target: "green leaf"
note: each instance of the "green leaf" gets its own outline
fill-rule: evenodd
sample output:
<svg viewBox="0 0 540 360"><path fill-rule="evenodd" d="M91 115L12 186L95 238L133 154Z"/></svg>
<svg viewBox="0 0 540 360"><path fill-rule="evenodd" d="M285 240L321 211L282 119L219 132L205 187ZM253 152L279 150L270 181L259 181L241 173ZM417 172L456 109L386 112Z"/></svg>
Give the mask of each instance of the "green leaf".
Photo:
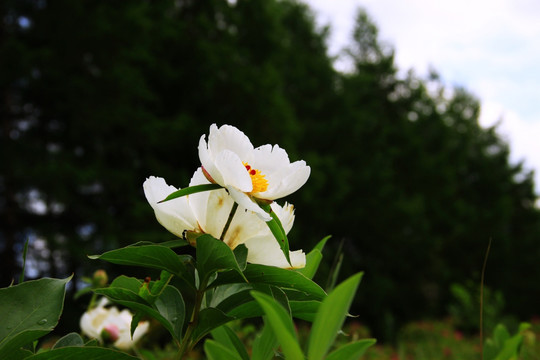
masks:
<svg viewBox="0 0 540 360"><path fill-rule="evenodd" d="M115 264L137 266L152 268L161 270L165 270L180 277L185 277L189 278L189 274L184 263L186 258L177 255L174 251L167 247L159 245L144 245L140 246L130 246L110 251L100 255L89 256L88 258L104 260Z"/></svg>
<svg viewBox="0 0 540 360"><path fill-rule="evenodd" d="M506 328L503 324L498 324L494 330L494 339L495 343L499 348L502 347L506 340L510 339L510 334Z"/></svg>
<svg viewBox="0 0 540 360"><path fill-rule="evenodd" d="M124 275L120 275L112 281L109 287L115 288L115 287L129 290L135 293L138 293L140 287L142 286L143 282L140 280L133 277L128 277Z"/></svg>
<svg viewBox="0 0 540 360"><path fill-rule="evenodd" d="M164 199L158 202L159 203L160 203L171 200L176 198L181 197L195 193L214 190L220 189L223 188L219 185L215 184L203 184L201 185L196 185L192 186L182 189L180 189L170 194Z"/></svg>
<svg viewBox="0 0 540 360"><path fill-rule="evenodd" d="M156 300L153 307L158 311L161 316L166 319L171 324L175 334L181 335L185 319L185 303L179 290L172 286L166 285L160 296Z"/></svg>
<svg viewBox="0 0 540 360"><path fill-rule="evenodd" d="M294 318L301 319L306 321L313 322L315 318L316 314L319 309L321 303L320 301L316 301L310 300L312 301L289 301L290 306L292 315Z"/></svg>
<svg viewBox="0 0 540 360"><path fill-rule="evenodd" d="M339 348L331 353L326 358L326 360L356 360L360 358L365 352L368 348L376 343L376 339L363 339L358 341L344 345Z"/></svg>
<svg viewBox="0 0 540 360"><path fill-rule="evenodd" d="M304 268L299 269L295 270L310 279L312 279L316 273L317 270L322 259L322 255L320 251L316 249L315 249L306 255L306 264Z"/></svg>
<svg viewBox="0 0 540 360"><path fill-rule="evenodd" d="M274 355L274 348L277 347L278 343L277 339L271 327L267 324L267 320L268 319L264 318L265 324L261 332L254 341L252 349L252 360L271 360Z"/></svg>
<svg viewBox="0 0 540 360"><path fill-rule="evenodd" d="M140 241L136 243L129 245L131 247L143 246L148 245L157 245L167 247L172 249L175 248L183 247L189 245L189 242L188 242L184 239L177 238L177 239L172 240L158 243L150 241Z"/></svg>
<svg viewBox="0 0 540 360"><path fill-rule="evenodd" d="M328 235L318 242L316 246L312 249L315 250L317 250L322 253L323 251L323 249L326 243L331 237L331 235Z"/></svg>
<svg viewBox="0 0 540 360"><path fill-rule="evenodd" d="M204 347L204 351L206 355L209 360L243 360L240 356L231 349L215 341L209 339L205 341Z"/></svg>
<svg viewBox="0 0 540 360"><path fill-rule="evenodd" d="M239 267L242 271L245 270L247 263L247 259L248 251L247 247L243 244L239 244L233 251L234 254Z"/></svg>
<svg viewBox="0 0 540 360"><path fill-rule="evenodd" d="M244 272L245 277L250 284L265 284L277 286L285 290L290 289L302 292L316 300L321 300L327 296L322 288L310 279L309 279L302 274L295 271L275 267L256 264L248 264ZM211 287L231 283L240 283L245 281L235 272L227 272L219 275L218 279L211 284Z"/></svg>
<svg viewBox="0 0 540 360"><path fill-rule="evenodd" d="M142 298L136 293L130 290L118 287L111 286L107 288L97 289L94 291L98 294L104 295L113 301L119 304L134 310L135 312L139 311L159 321L171 334L176 340L180 340L182 336L182 329L185 316L185 305L179 291L175 288L168 285L154 304L154 307Z"/></svg>
<svg viewBox="0 0 540 360"><path fill-rule="evenodd" d="M307 278L312 279L316 273L322 259L322 251L326 243L330 238L332 236L326 236L313 248L311 252L307 254L306 259L306 265L304 268L295 270L305 275Z"/></svg>
<svg viewBox="0 0 540 360"><path fill-rule="evenodd" d="M291 315L291 310L290 306L289 301L285 293L279 288L274 286L270 286L270 289L271 295L275 301L279 304L286 310L290 318Z"/></svg>
<svg viewBox="0 0 540 360"><path fill-rule="evenodd" d="M308 348L308 358L311 360L319 360L324 359L326 354L333 343L335 338L343 323L363 274L358 273L337 286L321 304L318 312L316 315L311 331Z"/></svg>
<svg viewBox="0 0 540 360"><path fill-rule="evenodd" d="M211 335L217 342L232 350L233 348L235 351L237 356L243 360L249 360L249 356L242 342L238 337L235 332L225 325L223 325L211 331Z"/></svg>
<svg viewBox="0 0 540 360"><path fill-rule="evenodd" d="M272 329L283 351L286 359L305 359L297 339L292 320L285 309L280 305L271 297L265 294L254 291L251 293L263 310L267 318L268 323Z"/></svg>
<svg viewBox="0 0 540 360"><path fill-rule="evenodd" d="M495 360L512 360L517 359L519 354L519 350L523 341L523 335L518 334L506 340L502 348L496 356Z"/></svg>
<svg viewBox="0 0 540 360"><path fill-rule="evenodd" d="M235 318L245 318L262 316L264 313L261 308L251 295L251 290L255 290L266 294L270 296L286 309L290 316L291 311L288 299L285 293L280 288L263 284L254 284L250 286L250 290L242 291L235 294L224 300L219 304L218 308L229 315Z"/></svg>
<svg viewBox="0 0 540 360"><path fill-rule="evenodd" d="M289 252L290 252L288 240L286 233L280 220L276 214L272 210L270 204L263 204L259 203L259 206L265 211L271 215L272 219L266 222L267 225L274 236L280 247L289 265L293 266L292 265Z"/></svg>
<svg viewBox="0 0 540 360"><path fill-rule="evenodd" d="M197 238L197 247L196 251L197 261L197 269L199 273L199 278L201 279L201 283L205 283L209 279L211 275L219 271L232 270L236 271L239 275L244 276L233 251L223 242L208 235L204 235ZM243 281L246 281L245 276Z"/></svg>
<svg viewBox="0 0 540 360"><path fill-rule="evenodd" d="M84 346L84 342L82 338L81 338L79 334L73 332L64 336L57 341L51 349L55 349L70 346Z"/></svg>
<svg viewBox="0 0 540 360"><path fill-rule="evenodd" d="M6 288L0 289L0 309L2 309L2 326L0 326L0 359L9 359L12 353L24 346L52 331L57 324L63 309L66 283L70 281L71 277L64 279L57 279L45 278L26 282Z"/></svg>
<svg viewBox="0 0 540 360"><path fill-rule="evenodd" d="M137 358L120 351L101 347L91 347L89 346L81 347L75 346L77 347L64 347L42 352L38 354L28 357L24 360L75 360L88 359L111 360L132 360Z"/></svg>
<svg viewBox="0 0 540 360"><path fill-rule="evenodd" d="M215 308L206 308L200 311L199 316L198 322L193 332L192 338L194 339L194 343L198 342L201 339L207 334L214 329L234 319L234 318L227 315L221 311Z"/></svg>
<svg viewBox="0 0 540 360"><path fill-rule="evenodd" d="M240 283L236 284L229 284L217 287L206 292L205 298L210 299L210 301L205 305L208 307L214 307L218 308L221 304L225 304L230 303L233 307L239 303L242 303L253 300L249 292L249 291L253 290L253 286L249 284L245 283ZM228 308L228 305L225 305L225 308Z"/></svg>

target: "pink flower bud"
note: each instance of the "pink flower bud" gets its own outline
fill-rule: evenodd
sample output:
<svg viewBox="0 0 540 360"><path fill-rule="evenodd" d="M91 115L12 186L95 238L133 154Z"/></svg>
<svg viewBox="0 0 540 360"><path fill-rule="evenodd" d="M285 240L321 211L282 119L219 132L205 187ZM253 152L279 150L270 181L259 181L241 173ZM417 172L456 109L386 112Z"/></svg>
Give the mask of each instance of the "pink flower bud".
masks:
<svg viewBox="0 0 540 360"><path fill-rule="evenodd" d="M108 324L106 325L105 325L101 333L102 340L106 343L113 343L117 341L120 335L120 332L118 326L114 324Z"/></svg>

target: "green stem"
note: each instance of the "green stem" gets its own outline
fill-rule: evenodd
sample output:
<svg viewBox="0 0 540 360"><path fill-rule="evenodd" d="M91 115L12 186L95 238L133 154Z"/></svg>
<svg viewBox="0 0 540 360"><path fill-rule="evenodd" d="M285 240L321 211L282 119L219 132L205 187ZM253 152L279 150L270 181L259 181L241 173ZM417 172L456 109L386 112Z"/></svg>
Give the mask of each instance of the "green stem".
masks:
<svg viewBox="0 0 540 360"><path fill-rule="evenodd" d="M238 203L234 202L230 213L224 228L220 237L220 240L223 241L234 216L238 207Z"/></svg>
<svg viewBox="0 0 540 360"><path fill-rule="evenodd" d="M180 348L177 354L176 359L181 360L185 354L189 353L196 344L191 337L193 332L197 325L201 306L204 295L208 281L208 279L204 279L201 283L199 288L196 293L196 298L190 322L187 328L181 343Z"/></svg>

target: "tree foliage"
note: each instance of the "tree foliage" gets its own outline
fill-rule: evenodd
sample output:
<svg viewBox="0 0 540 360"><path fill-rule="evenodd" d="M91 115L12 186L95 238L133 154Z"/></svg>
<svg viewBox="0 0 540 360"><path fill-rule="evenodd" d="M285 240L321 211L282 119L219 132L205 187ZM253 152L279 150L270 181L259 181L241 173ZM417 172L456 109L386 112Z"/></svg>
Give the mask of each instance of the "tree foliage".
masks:
<svg viewBox="0 0 540 360"><path fill-rule="evenodd" d="M305 158L313 170L304 192L289 199L300 207L292 237L297 245L309 248L326 233L345 240L344 275L365 270L364 295L357 304L358 314L383 328L410 318L444 311L451 283L478 279L487 242L493 239L487 277L488 285L505 293L509 310L519 315L531 315L539 294L531 280L540 277L538 266L540 223L531 173L508 160L509 148L494 129L478 125L479 101L464 89L445 87L435 73L424 79L411 72L405 77L398 76L392 49L379 41L377 29L364 11L359 12L349 54L355 70L347 74L335 72L325 44L328 29L316 29L310 9L294 1L223 0L142 2L6 0L0 6L0 151L0 222L2 285L7 285L20 269L20 250L26 238L33 241L33 268L41 275L89 274L92 270L86 256L140 240L167 241L144 198L141 185L149 174L185 184L197 166L196 145L211 123L229 123L245 131L255 144L277 143L286 148L294 159Z"/></svg>

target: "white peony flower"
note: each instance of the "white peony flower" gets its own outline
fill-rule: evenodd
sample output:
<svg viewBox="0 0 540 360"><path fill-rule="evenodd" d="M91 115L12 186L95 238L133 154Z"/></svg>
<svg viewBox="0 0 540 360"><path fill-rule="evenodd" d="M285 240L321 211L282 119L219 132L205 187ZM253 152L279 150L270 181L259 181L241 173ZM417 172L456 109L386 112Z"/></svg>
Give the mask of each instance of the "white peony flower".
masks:
<svg viewBox="0 0 540 360"><path fill-rule="evenodd" d="M209 234L216 238L220 239L235 200L223 189L196 193L164 202L158 203L162 198L178 189L166 184L163 178L150 177L145 182L143 186L146 197L152 207L159 222L168 230L177 236L181 236L185 230ZM247 210L240 204L224 237L223 241L232 249L241 244L245 244L248 249L247 262L286 268L291 268L274 236L265 222L252 212ZM272 202L271 207L280 220L286 233L291 230L294 220L293 205L286 205L282 207ZM303 250L289 252L293 268L304 268L306 259ZM189 185L191 186L209 183L200 167L192 177Z"/></svg>
<svg viewBox="0 0 540 360"><path fill-rule="evenodd" d="M247 209L256 213L265 221L271 220L270 215L260 208L253 199L265 200L270 202L288 195L299 189L307 180L310 174L310 167L306 165L305 161L298 161L290 163L287 153L277 145L263 145L255 149L247 136L235 127L228 125L224 125L219 128L215 124L211 125L207 143L204 135L200 138L199 147L199 156L205 175L210 181L226 188L237 203Z"/></svg>
<svg viewBox="0 0 540 360"><path fill-rule="evenodd" d="M97 339L101 342L104 342L104 334L112 341L114 346L125 351L131 349L140 338L148 331L149 323L145 321L141 321L138 325L131 339L130 330L131 322L133 316L129 310L125 309L120 311L115 307L106 308L108 301L106 298L101 298L97 306L89 310L83 314L80 320L80 327L83 333L88 337Z"/></svg>

